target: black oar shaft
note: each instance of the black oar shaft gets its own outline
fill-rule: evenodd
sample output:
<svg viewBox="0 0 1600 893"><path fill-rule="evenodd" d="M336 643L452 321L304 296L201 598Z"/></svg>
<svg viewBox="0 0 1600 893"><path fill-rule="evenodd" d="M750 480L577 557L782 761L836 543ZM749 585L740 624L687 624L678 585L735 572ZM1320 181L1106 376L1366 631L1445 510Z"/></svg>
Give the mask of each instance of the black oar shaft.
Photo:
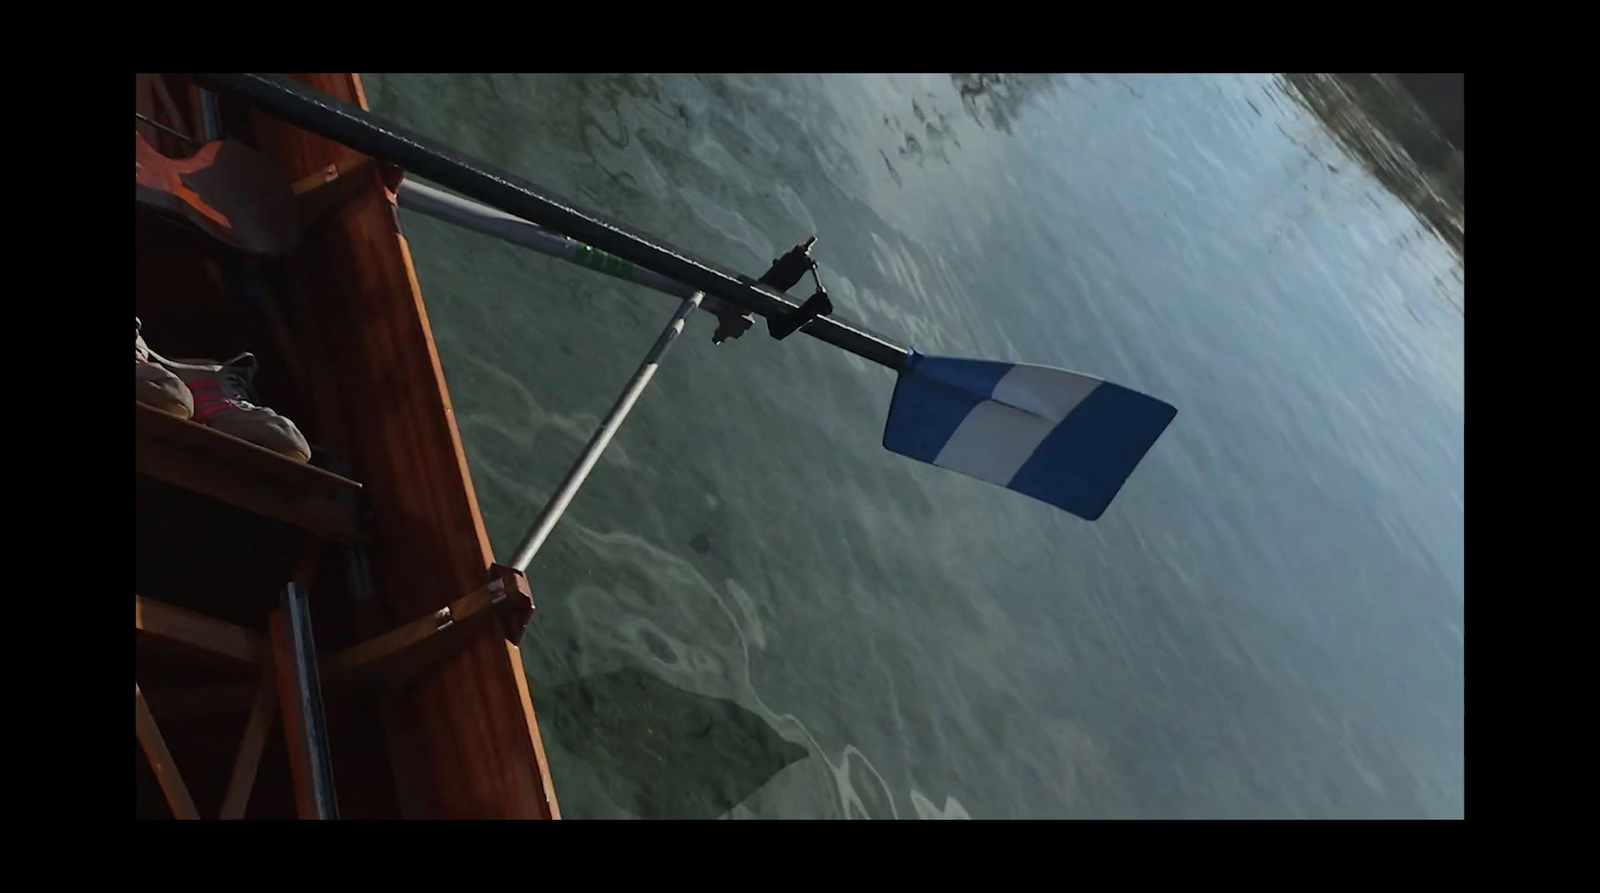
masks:
<svg viewBox="0 0 1600 893"><path fill-rule="evenodd" d="M658 239L581 208L509 172L464 157L451 150L283 76L266 74L195 74L200 83L238 95L269 114L382 161L392 163L451 190L614 255L769 319L786 316L799 305L748 277L725 270ZM905 365L909 350L877 335L833 317L819 317L801 330L806 334L897 371Z"/></svg>

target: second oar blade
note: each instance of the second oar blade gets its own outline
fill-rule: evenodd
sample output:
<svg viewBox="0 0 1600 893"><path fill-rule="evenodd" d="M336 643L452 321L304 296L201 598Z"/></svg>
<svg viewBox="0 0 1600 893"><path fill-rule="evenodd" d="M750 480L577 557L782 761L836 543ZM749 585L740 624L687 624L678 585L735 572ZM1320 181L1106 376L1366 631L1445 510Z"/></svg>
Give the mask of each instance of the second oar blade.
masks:
<svg viewBox="0 0 1600 893"><path fill-rule="evenodd" d="M884 433L883 446L894 452L1017 491L1089 520L1097 520L1178 411L1168 403L1109 382L1065 370L1021 364L914 354L899 376Z"/></svg>

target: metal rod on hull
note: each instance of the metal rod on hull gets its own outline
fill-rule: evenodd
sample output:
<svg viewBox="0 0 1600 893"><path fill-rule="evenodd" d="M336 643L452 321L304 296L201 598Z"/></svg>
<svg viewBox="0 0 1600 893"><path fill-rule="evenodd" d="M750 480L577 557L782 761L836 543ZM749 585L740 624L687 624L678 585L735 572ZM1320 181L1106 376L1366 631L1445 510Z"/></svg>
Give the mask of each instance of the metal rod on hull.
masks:
<svg viewBox="0 0 1600 893"><path fill-rule="evenodd" d="M203 85L231 92L271 115L380 160L395 164L416 175L508 213L550 229L769 319L786 319L799 307L793 300L747 276L740 275L696 257L657 238L632 229L548 193L524 178L458 155L446 147L384 121L363 110L280 75L200 73L193 76ZM908 349L833 316L820 316L800 330L813 337L896 371L906 368L911 355Z"/></svg>
<svg viewBox="0 0 1600 893"><path fill-rule="evenodd" d="M704 294L696 291L683 301L588 443L577 461L569 470L558 488L545 505L511 558L510 566L525 573L531 562L556 525L657 370L662 359L683 330L687 319L701 303Z"/></svg>

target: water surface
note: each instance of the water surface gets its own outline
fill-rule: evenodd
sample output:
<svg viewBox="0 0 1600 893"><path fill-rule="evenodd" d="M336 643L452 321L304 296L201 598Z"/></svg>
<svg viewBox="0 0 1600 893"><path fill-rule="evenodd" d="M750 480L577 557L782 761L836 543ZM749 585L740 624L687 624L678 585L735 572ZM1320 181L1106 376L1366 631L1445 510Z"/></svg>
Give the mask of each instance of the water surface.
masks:
<svg viewBox="0 0 1600 893"><path fill-rule="evenodd" d="M1450 817L1464 814L1463 270L1445 245L1342 151L1273 77L639 76L367 76L375 111L751 276L813 231L823 276L841 314L927 351L1059 365L1096 374L1173 402L1180 414L1100 521L1087 523L1020 496L885 452L879 443L894 376L804 336L773 343L761 330L713 349L710 318L696 319L529 573L539 609L523 650L562 808L566 816L899 817ZM493 546L508 553L673 310L671 299L411 214L403 215Z"/></svg>

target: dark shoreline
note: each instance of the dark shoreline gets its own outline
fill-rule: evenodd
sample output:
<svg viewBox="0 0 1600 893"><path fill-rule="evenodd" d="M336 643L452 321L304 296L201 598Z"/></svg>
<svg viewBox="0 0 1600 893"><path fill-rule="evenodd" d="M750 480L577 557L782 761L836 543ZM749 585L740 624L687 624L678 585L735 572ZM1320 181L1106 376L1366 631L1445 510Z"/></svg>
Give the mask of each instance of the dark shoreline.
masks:
<svg viewBox="0 0 1600 893"><path fill-rule="evenodd" d="M1464 117L1459 95L1454 104L1443 101L1448 98L1428 94L1433 116L1397 76L1386 74L1292 74L1282 75L1290 95L1319 118L1338 142L1448 243L1464 263ZM1458 135L1454 145L1441 128L1441 122Z"/></svg>

